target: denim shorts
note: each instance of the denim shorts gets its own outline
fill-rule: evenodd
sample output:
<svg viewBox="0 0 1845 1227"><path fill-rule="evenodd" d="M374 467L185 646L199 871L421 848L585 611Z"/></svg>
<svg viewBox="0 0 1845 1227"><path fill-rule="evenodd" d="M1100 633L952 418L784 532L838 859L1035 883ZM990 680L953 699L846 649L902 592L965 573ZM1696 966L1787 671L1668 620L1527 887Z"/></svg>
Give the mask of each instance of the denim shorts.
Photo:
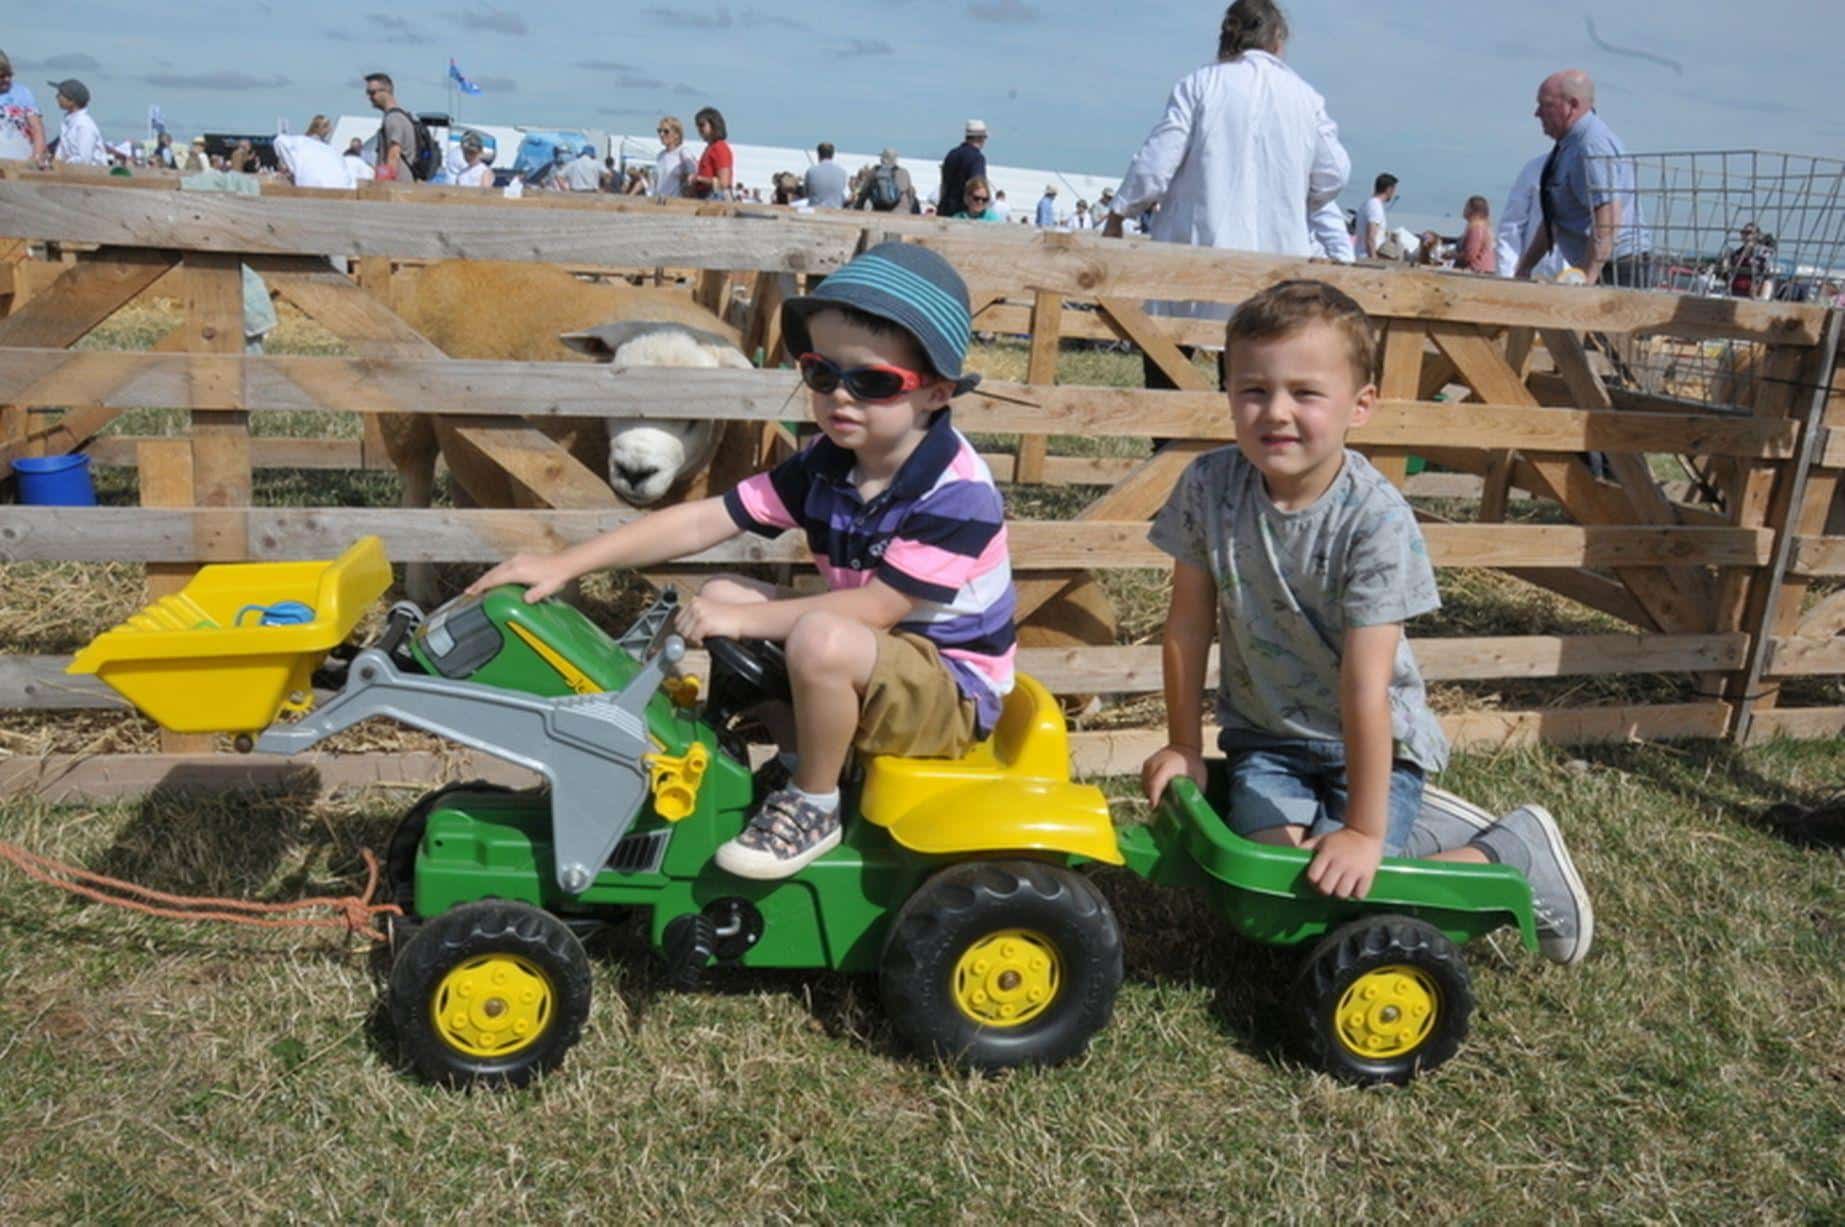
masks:
<svg viewBox="0 0 1845 1227"><path fill-rule="evenodd" d="M1348 801L1344 742L1331 740L1294 740L1225 729L1218 741L1227 758L1228 773L1227 824L1245 838L1278 826L1305 826L1307 837L1319 837L1343 827ZM1399 758L1393 763L1388 792L1384 855L1401 856L1416 820L1425 786L1421 767Z"/></svg>

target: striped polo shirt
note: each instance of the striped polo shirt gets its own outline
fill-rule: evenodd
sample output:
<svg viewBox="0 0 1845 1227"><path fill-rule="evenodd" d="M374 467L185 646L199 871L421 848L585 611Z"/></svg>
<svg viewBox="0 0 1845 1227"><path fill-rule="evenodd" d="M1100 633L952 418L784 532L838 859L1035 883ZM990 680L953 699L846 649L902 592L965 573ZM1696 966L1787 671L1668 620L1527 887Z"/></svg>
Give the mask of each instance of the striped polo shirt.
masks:
<svg viewBox="0 0 1845 1227"><path fill-rule="evenodd" d="M1011 578L1003 500L985 464L942 409L886 489L866 502L852 480L856 456L822 437L774 469L747 479L724 496L726 508L739 528L767 537L801 527L820 575L832 590L863 586L875 578L921 602L896 628L923 636L936 645L962 693L975 701L979 735L987 735L998 721L1003 696L1012 689L1016 640L1014 624L1016 597Z"/></svg>

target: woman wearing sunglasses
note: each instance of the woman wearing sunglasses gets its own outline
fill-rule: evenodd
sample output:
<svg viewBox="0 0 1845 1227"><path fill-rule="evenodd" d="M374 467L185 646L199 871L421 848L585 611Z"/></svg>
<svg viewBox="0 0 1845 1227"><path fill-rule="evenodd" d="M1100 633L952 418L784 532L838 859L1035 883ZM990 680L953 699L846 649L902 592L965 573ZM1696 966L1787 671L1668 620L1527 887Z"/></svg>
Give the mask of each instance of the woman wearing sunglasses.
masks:
<svg viewBox="0 0 1845 1227"><path fill-rule="evenodd" d="M684 133L681 121L676 116L665 116L657 124L657 135L662 144L662 150L658 157L655 170L653 196L663 198L676 198L690 194L689 183L697 168L697 160L684 145Z"/></svg>
<svg viewBox="0 0 1845 1227"><path fill-rule="evenodd" d="M991 222L1003 222L1006 217L995 207L991 184L985 177L977 176L969 179L964 188L962 210L952 214L952 218Z"/></svg>
<svg viewBox="0 0 1845 1227"><path fill-rule="evenodd" d="M949 420L948 403L979 383L963 366L972 325L965 283L943 257L920 247L893 242L873 247L782 308L782 325L820 435L797 455L721 496L666 508L551 556L520 555L488 572L470 592L505 583L527 583L527 601L540 600L589 571L607 567L642 568L697 554L748 531L768 538L801 529L829 591L809 597L741 576L713 578L679 613L678 629L695 644L712 637L783 641L793 696L794 753L789 784L768 794L739 834L716 850L716 864L729 873L753 879L780 879L795 874L841 842L839 782L849 752L957 758L992 731L1013 678L1015 604L1001 497L986 466Z"/></svg>

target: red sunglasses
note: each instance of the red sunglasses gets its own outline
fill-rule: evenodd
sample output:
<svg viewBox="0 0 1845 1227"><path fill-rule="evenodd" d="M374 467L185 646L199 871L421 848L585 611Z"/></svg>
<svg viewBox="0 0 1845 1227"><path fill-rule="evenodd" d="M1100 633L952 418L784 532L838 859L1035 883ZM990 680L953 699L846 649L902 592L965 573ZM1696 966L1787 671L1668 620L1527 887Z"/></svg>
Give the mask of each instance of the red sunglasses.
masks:
<svg viewBox="0 0 1845 1227"><path fill-rule="evenodd" d="M831 394L843 384L852 398L865 402L888 401L925 386L932 380L930 376L912 370L881 364L845 368L819 354L810 352L799 356L797 363L803 382L809 389L822 394Z"/></svg>

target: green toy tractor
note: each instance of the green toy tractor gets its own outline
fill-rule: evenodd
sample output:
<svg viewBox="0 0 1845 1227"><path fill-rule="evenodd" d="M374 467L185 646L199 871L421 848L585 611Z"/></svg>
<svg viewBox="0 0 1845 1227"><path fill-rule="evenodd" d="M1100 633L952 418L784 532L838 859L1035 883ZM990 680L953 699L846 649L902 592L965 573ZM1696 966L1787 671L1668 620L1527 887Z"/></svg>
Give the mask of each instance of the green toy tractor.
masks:
<svg viewBox="0 0 1845 1227"><path fill-rule="evenodd" d="M637 908L673 983L688 986L721 968L819 968L876 974L890 1022L917 1051L974 1070L1059 1062L1079 1055L1109 1019L1124 967L1116 916L1084 869L1113 864L1158 883L1202 891L1237 934L1260 942L1310 947L1292 990L1297 1030L1314 1062L1350 1082L1401 1082L1450 1058L1465 1037L1473 992L1458 945L1509 923L1535 948L1530 893L1520 875L1501 867L1387 860L1364 901L1329 900L1305 883L1306 852L1257 844L1235 835L1189 780L1176 780L1148 825L1115 829L1101 791L1070 780L1067 734L1058 705L1037 681L1020 675L993 736L957 761L869 757L841 783L847 819L842 844L787 881L732 878L712 862L769 787L773 764L753 774L742 733L748 709L787 692L777 646L712 640L709 690L672 673L683 654L668 593L618 640L560 601L527 604L517 587L456 599L426 617L412 605L394 606L380 640L336 660L338 693L294 720L270 725L256 747L293 754L373 715L392 718L539 772L548 785L523 792L471 783L426 795L402 820L387 853L388 878L405 917L393 923L389 1010L406 1053L424 1076L451 1085L520 1085L565 1059L591 1010L591 977L582 935Z"/></svg>

